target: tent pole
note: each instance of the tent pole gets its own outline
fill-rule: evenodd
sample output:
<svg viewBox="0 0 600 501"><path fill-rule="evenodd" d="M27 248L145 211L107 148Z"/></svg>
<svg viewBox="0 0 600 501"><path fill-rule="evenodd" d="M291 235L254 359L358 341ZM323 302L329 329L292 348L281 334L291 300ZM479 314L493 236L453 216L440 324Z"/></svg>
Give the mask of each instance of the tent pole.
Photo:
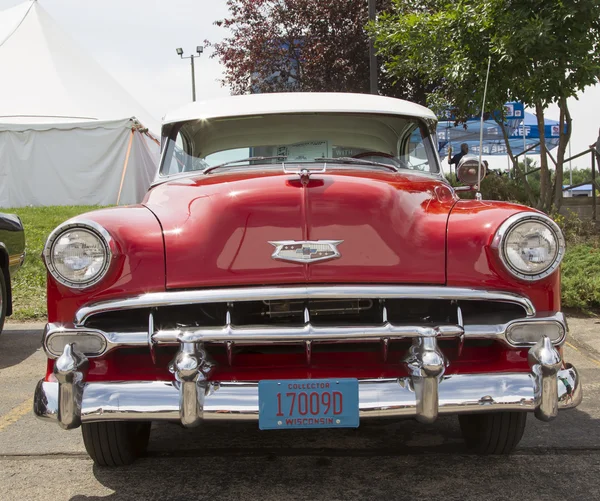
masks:
<svg viewBox="0 0 600 501"><path fill-rule="evenodd" d="M591 153L591 164L592 186L592 217L593 221L597 221L597 207L596 192L597 184L596 186L595 157L595 151L590 149Z"/></svg>
<svg viewBox="0 0 600 501"><path fill-rule="evenodd" d="M570 179L570 185L574 184L573 183L572 176L572 163L571 159L569 159L569 163ZM571 143L569 138L568 148L569 146L569 158L572 156L571 151Z"/></svg>
<svg viewBox="0 0 600 501"><path fill-rule="evenodd" d="M523 118L522 127L523 138L524 156L524 170L526 174L528 170L527 162L526 149L526 134L525 121Z"/></svg>
<svg viewBox="0 0 600 501"><path fill-rule="evenodd" d="M145 132L145 135L151 139L149 140L151 140L160 147L161 146L159 141L150 134L147 132Z"/></svg>
<svg viewBox="0 0 600 501"><path fill-rule="evenodd" d="M135 131L135 128L132 127L128 145L125 161L123 167L121 180L118 194L117 199L116 205L119 205L125 177L127 169L131 151L132 143Z"/></svg>

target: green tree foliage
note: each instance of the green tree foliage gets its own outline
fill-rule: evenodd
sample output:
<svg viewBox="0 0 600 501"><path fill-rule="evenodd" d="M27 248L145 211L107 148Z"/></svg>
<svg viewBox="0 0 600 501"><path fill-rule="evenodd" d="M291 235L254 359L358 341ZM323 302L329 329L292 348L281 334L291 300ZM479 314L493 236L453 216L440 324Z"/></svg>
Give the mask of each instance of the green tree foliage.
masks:
<svg viewBox="0 0 600 501"><path fill-rule="evenodd" d="M572 170L572 184L577 185L583 183L588 183L592 180L591 168L586 169L576 169ZM562 184L568 185L571 183L570 178L570 174L568 170L568 165L566 165L566 171L564 175L564 183Z"/></svg>
<svg viewBox="0 0 600 501"><path fill-rule="evenodd" d="M440 113L450 104L459 117L463 118L480 112L489 57L491 61L486 110L501 110L506 101L520 101L535 109L541 134L540 176L540 195L532 190L511 151L506 137L507 146L518 178L523 185L530 203L547 212L559 207L562 199L563 165L567 144L571 134L571 117L566 101L588 86L597 83L600 76L600 2L596 0L393 0L393 7L381 15L371 29L376 38L377 51L387 60L386 70L390 76L416 75L432 88L427 104ZM548 106L555 103L560 107L560 121L566 126L561 131L556 157L557 163L553 180L547 154L544 145L544 114Z"/></svg>

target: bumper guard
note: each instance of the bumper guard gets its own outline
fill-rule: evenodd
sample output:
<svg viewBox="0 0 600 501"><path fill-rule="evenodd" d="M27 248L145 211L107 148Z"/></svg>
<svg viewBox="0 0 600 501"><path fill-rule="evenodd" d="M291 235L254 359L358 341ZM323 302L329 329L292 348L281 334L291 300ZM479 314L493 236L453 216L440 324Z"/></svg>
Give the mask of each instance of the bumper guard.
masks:
<svg viewBox="0 0 600 501"><path fill-rule="evenodd" d="M545 335L529 352L528 360L532 371L528 373L505 373L445 375L447 362L434 337L415 338L406 362L410 376L401 378L369 379L359 380L359 409L361 418L382 417L413 417L422 422L433 422L439 414L462 414L499 411L532 411L539 420L548 421L556 417L559 410L576 407L582 401L582 390L577 370L569 364L563 365L560 355ZM67 345L55 365L56 382L40 381L35 389L34 412L37 417L57 421L65 429L77 428L81 423L118 420L147 421L179 421L187 427L197 426L204 420L258 420L258 382L224 382L208 381L213 365L200 343L183 343L172 364L175 381L85 383L87 359L76 351L73 345Z"/></svg>

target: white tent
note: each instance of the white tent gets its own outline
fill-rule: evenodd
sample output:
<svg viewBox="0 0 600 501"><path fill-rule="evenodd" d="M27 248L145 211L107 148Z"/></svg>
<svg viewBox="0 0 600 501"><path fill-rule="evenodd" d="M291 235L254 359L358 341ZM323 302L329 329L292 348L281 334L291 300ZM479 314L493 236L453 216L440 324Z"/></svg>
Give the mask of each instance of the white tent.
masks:
<svg viewBox="0 0 600 501"><path fill-rule="evenodd" d="M161 126L122 87L61 30L39 3L34 0L0 12L0 150L0 207L17 207L29 205L102 205L135 203L140 201L155 175L160 149L156 136Z"/></svg>

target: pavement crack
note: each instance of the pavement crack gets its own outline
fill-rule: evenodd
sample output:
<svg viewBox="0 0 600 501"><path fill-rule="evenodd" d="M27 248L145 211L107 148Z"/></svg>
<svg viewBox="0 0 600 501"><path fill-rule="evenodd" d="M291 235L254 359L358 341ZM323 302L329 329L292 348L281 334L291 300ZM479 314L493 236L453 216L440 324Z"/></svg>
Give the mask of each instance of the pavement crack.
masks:
<svg viewBox="0 0 600 501"><path fill-rule="evenodd" d="M85 453L66 453L29 453L0 454L0 461L7 460L7 461L20 460L54 459L81 459L90 460L89 456Z"/></svg>

